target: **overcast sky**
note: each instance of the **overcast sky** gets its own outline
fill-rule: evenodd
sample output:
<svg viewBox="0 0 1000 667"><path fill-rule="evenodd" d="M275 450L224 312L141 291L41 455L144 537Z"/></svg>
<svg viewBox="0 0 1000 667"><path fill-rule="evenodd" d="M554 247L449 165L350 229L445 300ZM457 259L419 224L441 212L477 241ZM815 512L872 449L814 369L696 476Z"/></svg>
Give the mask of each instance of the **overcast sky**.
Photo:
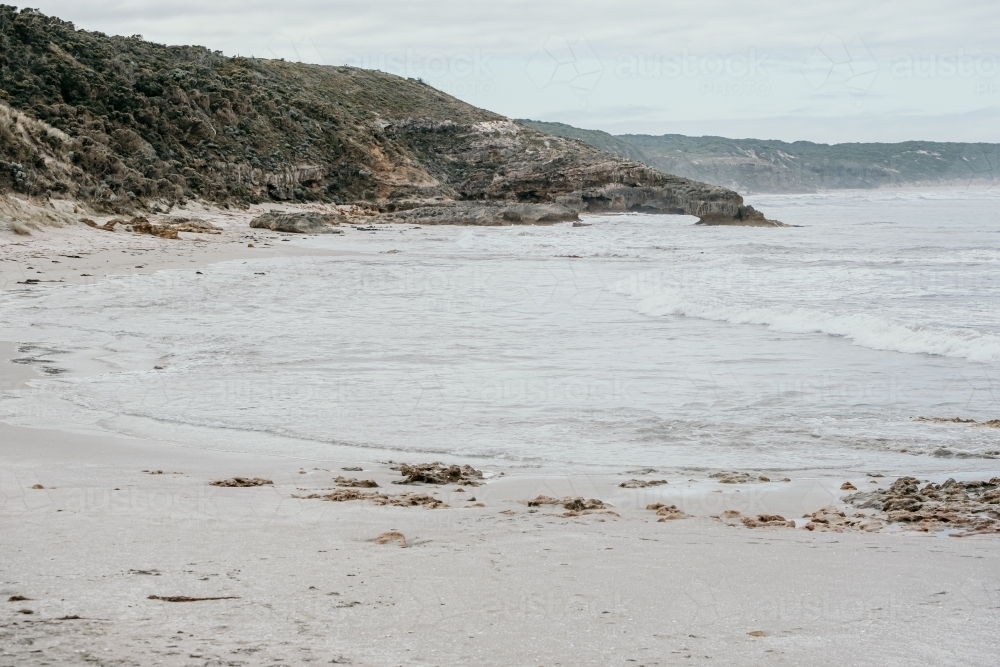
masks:
<svg viewBox="0 0 1000 667"><path fill-rule="evenodd" d="M1000 142L1000 3L995 0L878 0L827 2L756 0L570 2L438 0L424 3L389 0L373 3L308 0L182 0L35 0L32 5L84 28L114 34L142 34L146 39L169 44L200 44L226 53L336 65L349 64L420 78L468 102L512 117L559 121L615 133L678 133L836 142L921 139Z"/></svg>

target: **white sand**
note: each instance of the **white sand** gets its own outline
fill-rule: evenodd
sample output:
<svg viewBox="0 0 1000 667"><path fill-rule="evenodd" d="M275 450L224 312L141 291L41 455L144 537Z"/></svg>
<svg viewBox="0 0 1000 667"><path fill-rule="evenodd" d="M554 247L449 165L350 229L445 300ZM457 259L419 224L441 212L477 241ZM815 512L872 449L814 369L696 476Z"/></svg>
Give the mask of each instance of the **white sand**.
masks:
<svg viewBox="0 0 1000 667"><path fill-rule="evenodd" d="M28 236L18 236L8 232L0 232L0 289L23 289L31 286L19 284L32 279L43 285L64 283L77 284L98 281L106 276L151 273L161 269L199 267L221 261L282 256L349 254L342 252L303 247L299 242L302 237L249 228L249 221L261 211L224 211L208 209L190 211L176 210L173 215L201 219L222 228L222 234L180 233L177 241L126 232L119 226L116 233L79 226L46 229ZM91 217L100 224L112 217Z"/></svg>
<svg viewBox="0 0 1000 667"><path fill-rule="evenodd" d="M294 499L298 488L328 488L337 473L375 479L395 493L387 466L362 463L366 473L339 473L340 466L359 462L302 461L193 450L157 443L0 426L3 444L0 594L29 596L30 601L5 604L0 617L1 665L68 664L328 664L336 658L360 665L543 665L676 664L686 659L726 664L995 665L1000 594L1000 554L991 538L957 539L895 534L811 533L802 530L733 528L704 517L657 524L653 513L634 507L661 495L656 491L622 491L611 479L504 477L463 494L440 489L436 494L457 508L430 510ZM559 509L533 511L515 500L541 493L581 493L612 501L621 517L604 514L558 519ZM208 481L237 474L270 477L276 486L246 489L209 487ZM149 595L238 596L232 600L174 603L146 599ZM371 539L391 528L405 533L408 547L372 544ZM777 504L801 501L801 489L775 483ZM461 509L470 494L487 506ZM162 476L140 472L162 468Z"/></svg>
<svg viewBox="0 0 1000 667"><path fill-rule="evenodd" d="M546 477L495 466L485 487L395 487L398 474L373 461L318 461L192 449L181 443L144 441L105 434L0 426L0 667L30 665L592 665L756 664L995 665L1000 642L1000 543L995 537L953 538L902 533L813 533L800 529L730 527L711 517L726 509L797 517L841 499L840 478L795 472L792 482L721 485L700 474L668 474L669 485L635 491L617 487L628 475ZM316 251L244 227L248 215L234 215L224 235L180 242L76 228L2 239L0 273L16 289L45 289L15 283L29 277L71 281L176 266L198 266L225 259ZM385 493L433 492L451 509L380 507L361 501L338 503L292 497L331 487L337 474L377 480ZM563 508L530 508L522 502L538 495L600 497L617 512L562 518ZM0 389L19 392L35 372L25 365L0 363ZM676 503L693 518L662 523L644 507L651 502ZM238 475L270 478L274 487L214 488L209 481ZM393 528L405 534L407 547L374 544L371 539ZM182 603L147 599L149 595L236 598ZM2 343L0 359L17 356L14 344ZM341 472L339 468L357 465L365 472ZM469 508L471 495L486 507ZM31 599L7 603L16 594Z"/></svg>

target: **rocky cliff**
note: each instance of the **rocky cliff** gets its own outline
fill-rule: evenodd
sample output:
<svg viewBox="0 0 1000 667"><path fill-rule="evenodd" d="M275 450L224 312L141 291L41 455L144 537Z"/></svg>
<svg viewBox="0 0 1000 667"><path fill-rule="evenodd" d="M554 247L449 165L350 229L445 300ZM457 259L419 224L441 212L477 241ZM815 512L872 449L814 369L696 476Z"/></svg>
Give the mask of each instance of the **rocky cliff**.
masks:
<svg viewBox="0 0 1000 667"><path fill-rule="evenodd" d="M788 143L774 140L736 139L709 136L695 137L673 134L656 136L631 134L615 136L604 132L580 129L560 123L520 120L521 124L543 132L580 140L602 150L647 164L661 171L719 184L747 193L797 193L850 188L856 189L934 185L1000 185L1000 144L914 141L897 143L854 143L829 145L802 141Z"/></svg>
<svg viewBox="0 0 1000 667"><path fill-rule="evenodd" d="M655 211L692 214L706 220L761 221L765 218L730 190L669 175L570 138L551 136L460 101L417 81L369 70L228 57L201 47L157 45L138 36L116 37L87 31L29 9L0 6L0 189L32 195L78 198L110 210L139 211L194 198L231 206L265 201L361 203L388 213L429 205L442 206L461 201L552 204L578 211Z"/></svg>

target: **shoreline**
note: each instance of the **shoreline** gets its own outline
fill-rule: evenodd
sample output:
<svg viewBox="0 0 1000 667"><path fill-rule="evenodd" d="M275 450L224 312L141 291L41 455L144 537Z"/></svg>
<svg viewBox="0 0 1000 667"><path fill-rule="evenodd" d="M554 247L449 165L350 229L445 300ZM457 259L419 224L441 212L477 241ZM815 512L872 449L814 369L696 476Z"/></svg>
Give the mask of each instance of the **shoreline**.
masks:
<svg viewBox="0 0 1000 667"><path fill-rule="evenodd" d="M186 450L293 460L347 460L375 464L388 461L440 461L451 464L471 464L477 467L547 479L570 478L609 480L632 470L684 480L706 479L709 475L735 471L767 476L775 481L788 477L820 485L832 493L844 480L867 481L866 476L875 475L888 479L909 476L940 483L949 478L960 480L1000 478L1000 461L993 457L937 457L922 453L867 452L868 464L850 463L789 467L764 462L723 465L701 464L669 464L635 461L618 465L543 459L527 461L495 456L335 442L266 431L221 428L121 414L122 418L144 420L156 423L113 428L105 421L118 415L80 408L62 399L55 403L41 390L37 395L46 400L46 412L55 409L69 416L56 427L41 423L32 417L33 379L45 379L42 364L12 363L12 359L31 354L18 351L23 342L0 340L0 392L10 392L9 397L25 400L26 419L11 422L0 419L0 425L39 430L57 430L68 433L101 433L113 438L125 438L135 442L158 443ZM97 360L91 349L60 365L60 377L91 377L116 370ZM773 508L761 507L761 511L772 512Z"/></svg>
<svg viewBox="0 0 1000 667"><path fill-rule="evenodd" d="M250 228L247 223L261 211L228 211L191 206L192 210L178 210L220 228L221 234L180 233L180 241L119 231L109 232L88 227L50 228L31 237L9 237L16 242L0 245L0 288L30 290L53 285L87 285L110 278L178 269L197 270L219 263L244 260L289 257L380 257L384 254L318 247L308 242L316 235L286 233ZM880 472L891 475L917 474L923 477L938 477L949 474L962 478L982 473L988 458L928 459L926 455L913 454L892 456L871 466L847 466L811 469L786 469L771 465L755 470L780 477L790 474L837 478L854 473ZM32 364L12 364L5 361L17 355L17 342L0 340L0 390L24 390L32 378L43 377ZM392 457L462 459L461 455L334 445L349 456ZM94 375L114 369L84 354L73 360L78 367L71 369L72 375ZM571 471L567 474L614 474L609 467L592 464L558 464ZM664 471L679 475L707 473L725 469L720 467L661 466ZM506 465L515 470L529 470L533 467L486 458L472 457L482 465ZM39 275L52 282L24 285L16 283L31 275ZM911 455L933 465L907 465ZM43 274L27 273L26 266L45 268ZM265 433L262 437L298 440L294 437ZM94 423L79 425L88 432L98 427ZM175 429L189 428L186 424L176 423ZM59 257L51 268L42 259L53 265L52 257ZM545 474L563 475L567 472L550 472ZM121 435L116 431L108 430L109 435ZM1000 461L994 474L1000 473ZM307 458L316 454L301 453Z"/></svg>
<svg viewBox="0 0 1000 667"><path fill-rule="evenodd" d="M711 476L715 468L555 472L502 462L372 450L370 456L295 456L202 447L171 438L128 437L91 423L65 422L46 427L0 424L0 533L5 536L0 583L0 665L193 664L513 665L665 665L697 659L728 665L796 663L991 665L1000 643L995 634L1000 587L1000 557L996 536L949 537L885 526L878 532L808 530L809 514L831 505L851 514L844 481L863 491L888 488L898 475L917 470L756 470L732 484ZM57 229L3 248L0 271L12 289L40 259L59 261L40 274L73 285L123 275L253 258L364 253L314 248L299 238L245 228L235 218L205 242L177 241L84 229ZM483 485L397 485L402 476L384 456L415 465L436 459L471 464L485 472ZM377 505L372 496L338 503L321 498L337 491L336 476L374 481L379 487L354 490L395 499L425 495L449 507ZM923 458L922 462L965 472L918 474L921 481L985 479L1000 473L1000 463ZM5 361L18 355L17 343L0 341L0 388L6 392L30 392L35 368ZM274 483L252 488L222 488L210 482L236 477L261 477ZM750 527L740 521L771 514L796 524ZM572 511L562 501L598 499L605 507ZM630 479L667 484L623 489ZM526 504L541 495L559 503Z"/></svg>

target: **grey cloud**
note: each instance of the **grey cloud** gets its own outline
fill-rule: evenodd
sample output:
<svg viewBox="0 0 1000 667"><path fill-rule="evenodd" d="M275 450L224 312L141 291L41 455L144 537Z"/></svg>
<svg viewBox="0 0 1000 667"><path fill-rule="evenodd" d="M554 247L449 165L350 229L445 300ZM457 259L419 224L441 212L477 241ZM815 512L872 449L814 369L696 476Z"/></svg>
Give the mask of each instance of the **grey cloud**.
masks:
<svg viewBox="0 0 1000 667"><path fill-rule="evenodd" d="M828 34L847 39L860 34L869 44L918 49L953 47L984 48L998 43L995 29L1000 12L994 2L978 0L951 1L945 9L938 1L856 1L833 3L807 3L773 0L748 3L731 0L711 0L699 3L626 0L617 2L538 2L523 0L473 3L453 0L419 3L397 0L369 3L305 0L267 1L218 0L214 2L164 2L149 0L50 0L35 3L43 11L76 21L81 27L130 34L145 28L150 37L170 43L189 43L193 36L215 45L221 41L249 53L260 47L260 39L276 30L295 29L348 50L415 47L445 50L487 48L499 52L521 52L538 48L551 33L584 37L593 46L615 51L687 46L705 52L757 47L775 50L812 48Z"/></svg>

